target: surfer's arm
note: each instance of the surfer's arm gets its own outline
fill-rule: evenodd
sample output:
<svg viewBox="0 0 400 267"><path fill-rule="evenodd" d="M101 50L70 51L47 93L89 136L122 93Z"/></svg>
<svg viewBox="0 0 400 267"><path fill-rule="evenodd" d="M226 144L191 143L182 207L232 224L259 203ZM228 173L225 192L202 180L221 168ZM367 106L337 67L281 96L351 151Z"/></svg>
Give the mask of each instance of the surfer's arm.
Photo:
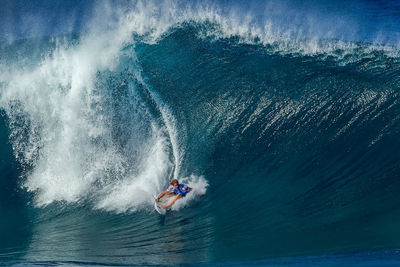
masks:
<svg viewBox="0 0 400 267"><path fill-rule="evenodd" d="M168 192L168 190L164 190L155 200L158 202L160 199L161 198Z"/></svg>
<svg viewBox="0 0 400 267"><path fill-rule="evenodd" d="M171 203L166 206L162 206L162 208L167 209L171 207L176 201L177 200L181 197L181 194L179 194L170 202Z"/></svg>

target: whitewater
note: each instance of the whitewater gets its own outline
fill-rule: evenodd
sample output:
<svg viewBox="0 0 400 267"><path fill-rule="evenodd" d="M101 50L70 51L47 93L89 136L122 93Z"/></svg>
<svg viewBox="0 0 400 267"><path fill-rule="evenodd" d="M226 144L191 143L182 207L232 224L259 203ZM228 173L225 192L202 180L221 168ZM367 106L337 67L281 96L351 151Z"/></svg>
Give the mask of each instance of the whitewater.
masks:
<svg viewBox="0 0 400 267"><path fill-rule="evenodd" d="M396 2L376 3L357 1L341 5L332 1L252 1L248 2L204 1L89 1L84 4L77 2L43 1L34 9L29 1L6 1L0 15L0 137L2 177L0 183L0 265L128 265L137 264L272 265L276 264L326 266L341 264L397 264L400 235L397 225L400 215L398 193L400 189L400 101L400 7ZM188 196L178 201L164 218L154 211L154 196L166 188L173 177L193 188Z"/></svg>

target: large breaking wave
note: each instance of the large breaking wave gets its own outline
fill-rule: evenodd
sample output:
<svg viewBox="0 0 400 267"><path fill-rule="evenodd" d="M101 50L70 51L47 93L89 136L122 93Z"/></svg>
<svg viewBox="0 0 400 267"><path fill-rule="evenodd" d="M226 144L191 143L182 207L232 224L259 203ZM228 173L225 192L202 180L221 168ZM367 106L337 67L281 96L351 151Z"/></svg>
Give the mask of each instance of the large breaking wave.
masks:
<svg viewBox="0 0 400 267"><path fill-rule="evenodd" d="M19 164L18 181L8 192L22 189L29 211L32 236L24 249L16 249L23 259L59 261L76 260L109 263L173 263L262 258L271 256L307 254L354 249L398 246L400 238L396 225L398 214L400 126L399 79L400 68L397 26L364 30L360 25L362 14L350 15L331 2L329 12L308 4L275 2L225 5L221 3L141 2L96 3L88 21L79 33L67 31L59 35L20 39L9 34L0 49L0 106L3 112L13 153ZM169 217L157 224L152 213L153 196L162 190L173 176L195 188L193 194L176 204ZM376 9L361 1L363 10ZM54 252L62 250L66 255L56 258ZM160 247L160 242L171 246Z"/></svg>

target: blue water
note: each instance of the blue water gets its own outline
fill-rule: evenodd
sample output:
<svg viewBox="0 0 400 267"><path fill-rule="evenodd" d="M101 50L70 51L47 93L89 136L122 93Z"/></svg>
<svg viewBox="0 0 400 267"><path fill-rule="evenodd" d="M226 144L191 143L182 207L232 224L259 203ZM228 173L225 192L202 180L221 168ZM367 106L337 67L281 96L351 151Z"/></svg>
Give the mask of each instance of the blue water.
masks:
<svg viewBox="0 0 400 267"><path fill-rule="evenodd" d="M395 266L399 264L400 179L400 49L400 7L397 1L354 1L347 3L332 1L248 1L182 2L88 1L83 4L73 1L42 1L35 3L19 0L5 1L0 13L0 213L0 265L28 266L33 265L97 265L106 266L198 264L204 265L337 266ZM153 211L153 196L165 188L174 176L194 189L164 217Z"/></svg>

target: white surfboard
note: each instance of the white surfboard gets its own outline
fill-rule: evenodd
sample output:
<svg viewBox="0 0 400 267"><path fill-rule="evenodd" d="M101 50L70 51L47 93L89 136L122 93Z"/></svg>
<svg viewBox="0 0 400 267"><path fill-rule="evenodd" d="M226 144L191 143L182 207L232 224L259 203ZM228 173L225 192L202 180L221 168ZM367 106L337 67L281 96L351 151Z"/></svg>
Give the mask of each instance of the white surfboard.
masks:
<svg viewBox="0 0 400 267"><path fill-rule="evenodd" d="M157 202L156 200L154 205L155 209L159 214L164 215L166 214L166 209L159 207L161 206L165 206L169 204L172 199L172 197L169 197L165 195ZM157 198L156 195L155 198Z"/></svg>
<svg viewBox="0 0 400 267"><path fill-rule="evenodd" d="M167 214L166 213L166 210L160 207L159 206L157 202L155 202L154 206L156 211L160 214L163 215Z"/></svg>

